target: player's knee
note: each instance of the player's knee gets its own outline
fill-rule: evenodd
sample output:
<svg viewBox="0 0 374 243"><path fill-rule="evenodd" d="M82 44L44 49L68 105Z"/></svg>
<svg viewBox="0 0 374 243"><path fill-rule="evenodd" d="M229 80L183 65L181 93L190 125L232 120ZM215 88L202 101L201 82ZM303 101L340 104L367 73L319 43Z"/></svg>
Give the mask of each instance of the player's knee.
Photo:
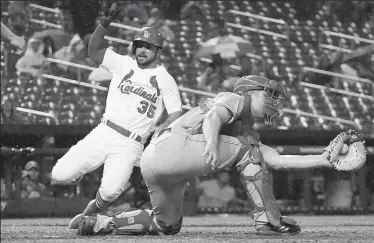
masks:
<svg viewBox="0 0 374 243"><path fill-rule="evenodd" d="M68 185L75 184L78 182L79 182L82 177L83 176L76 176L73 174L68 170L64 169L60 169L56 166L52 169L51 176L51 184L54 185L60 184L64 184Z"/></svg>

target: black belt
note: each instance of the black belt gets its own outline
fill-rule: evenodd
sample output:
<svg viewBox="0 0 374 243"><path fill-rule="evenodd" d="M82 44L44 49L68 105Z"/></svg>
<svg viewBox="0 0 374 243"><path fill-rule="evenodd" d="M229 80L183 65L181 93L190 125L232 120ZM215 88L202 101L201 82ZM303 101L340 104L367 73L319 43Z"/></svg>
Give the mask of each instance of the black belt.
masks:
<svg viewBox="0 0 374 243"><path fill-rule="evenodd" d="M124 136L128 137L138 142L143 144L142 137L138 135L135 137L131 137L132 132L114 123L109 120L106 120L106 123L104 119L102 119L102 123L103 123L109 127L116 131Z"/></svg>
<svg viewBox="0 0 374 243"><path fill-rule="evenodd" d="M169 132L171 132L171 128L167 128L162 130L158 133L157 137L159 137L163 134Z"/></svg>

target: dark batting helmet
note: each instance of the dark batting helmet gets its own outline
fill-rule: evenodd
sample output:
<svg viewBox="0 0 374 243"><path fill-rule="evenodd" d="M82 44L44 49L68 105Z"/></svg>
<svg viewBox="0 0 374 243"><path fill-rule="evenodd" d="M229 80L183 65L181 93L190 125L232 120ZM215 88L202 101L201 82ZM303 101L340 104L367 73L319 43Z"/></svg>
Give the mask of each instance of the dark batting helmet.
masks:
<svg viewBox="0 0 374 243"><path fill-rule="evenodd" d="M280 112L283 108L283 104L282 101L287 97L287 93L283 85L276 81L267 79L267 78L260 76L252 75L250 76L246 76L242 77L238 80L234 86L234 92L240 94L244 93L251 90L264 90L264 96L266 97L264 109L265 121L270 123L271 119L275 118L279 116Z"/></svg>
<svg viewBox="0 0 374 243"><path fill-rule="evenodd" d="M152 27L144 27L138 31L133 42L133 52L133 54L135 50L135 46L134 44L137 42L145 42L153 45L161 49L163 48L164 41L164 37L162 35L156 28Z"/></svg>

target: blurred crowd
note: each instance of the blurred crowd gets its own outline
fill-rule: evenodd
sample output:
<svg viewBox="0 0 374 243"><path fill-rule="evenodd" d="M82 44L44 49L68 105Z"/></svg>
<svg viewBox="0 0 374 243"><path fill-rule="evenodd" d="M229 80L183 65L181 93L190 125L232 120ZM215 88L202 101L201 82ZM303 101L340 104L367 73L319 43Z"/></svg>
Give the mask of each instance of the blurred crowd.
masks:
<svg viewBox="0 0 374 243"><path fill-rule="evenodd" d="M8 69L6 73L9 77L29 75L33 78L37 78L44 73L63 73L64 77L79 80L103 81L111 79L111 75L100 68L93 71L86 69L47 61L47 58L53 58L90 67L98 66L88 55L87 46L95 23L91 23L91 32L84 31L78 30L71 32L58 29L44 29L36 32L25 19L30 19L30 13L29 2L10 1L7 7L8 18L7 25L15 34L27 40L26 51L20 56L14 55L7 59ZM214 50L207 54L214 57L207 60L206 69L197 79L197 88L207 91L215 92L231 90L235 78L248 73L259 74L264 72L258 63L245 56L245 52L238 50L227 59L224 52L230 52L236 42L226 30L225 21L220 16L212 26L206 26L208 30L202 38L207 42L214 38L218 38L218 43L223 43L228 49L221 49L218 54ZM176 7L166 1L154 2L128 1L123 4L123 10L117 18L117 23L135 27L150 26L156 27L164 36L166 40L166 46L175 38L175 34L170 27L176 24L175 19L188 19L201 20L203 24L208 24L198 1L175 1L177 12L172 15L165 10ZM132 41L136 32L128 29L118 29L114 35L118 38ZM120 45L115 51L121 54L128 54L132 46ZM193 61L201 61L198 53ZM64 3L57 1L56 5L63 7ZM96 24L99 17L97 15Z"/></svg>
<svg viewBox="0 0 374 243"><path fill-rule="evenodd" d="M166 46L174 40L175 34L171 27L176 24L176 20L191 19L202 22L207 30L202 37L202 47L194 53L191 62L206 62L206 68L197 78L194 88L215 93L222 91L230 91L237 77L247 74L267 74L266 68L261 62L245 54L252 51L251 47L245 50L237 49L238 37L228 34L224 16L218 16L214 23L209 23L205 17L200 2L194 1L147 1L127 1L118 3L123 5L123 10L117 18L117 23L139 28L143 26L153 26L159 29L166 39ZM91 34L98 20L100 7L102 2L89 1L82 3L55 1L39 1L45 6L58 7L62 9L72 9L82 13L75 13L87 17L82 8L89 8L97 12L91 16L96 22L85 23L73 16L75 29L70 32L66 30L46 29L34 32L29 23L23 20L30 18L29 2L10 1L7 7L8 19L7 24L16 35L22 36L27 39L27 47L25 53L21 56L15 56L8 58L9 68L8 73L16 73L20 75L30 75L35 79L43 73L63 73L64 77L76 80L104 81L111 79L111 74L100 68L92 70L48 62L46 58L53 58L73 63L96 68L97 64L88 56L87 47ZM368 54L346 59L340 51L331 55L322 55L316 67L322 69L352 76L374 79L374 70L372 58L373 45L365 52ZM372 3L364 1L337 2L331 1L326 6L331 13L333 19L343 23L353 21L359 26L367 22L373 26L374 16ZM293 3L298 10L299 19L309 18L314 14L321 3L301 2ZM330 80L325 77L321 79L316 75L310 78L314 84L324 80L322 84L339 88L339 81L336 77ZM118 29L114 36L120 39L131 41L136 32L129 29ZM218 39L215 44L223 47L218 51L212 50L206 55L199 55L213 45L207 45L214 38ZM115 51L121 54L128 54L132 46L120 45L115 47ZM247 45L253 45L248 40ZM225 55L232 52L232 55Z"/></svg>
<svg viewBox="0 0 374 243"><path fill-rule="evenodd" d="M20 187L20 196L23 200L53 198L80 198L93 199L100 185L100 176L102 169L85 175L77 185L67 186L50 186L50 170L55 162L54 157L46 157L38 157L38 160L31 160L26 163L21 172ZM235 170L223 170L207 176L188 180L185 195L185 204L194 209L213 208L224 210L231 208L250 208L250 204L240 183L240 178ZM312 206L316 207L337 208L344 208L361 207L359 188L359 172L347 173L317 170L313 172L310 185ZM118 201L108 209L113 212L118 212L132 208L147 208L151 207L147 189L139 168L135 168L123 194ZM295 175L294 182L289 185L287 172L273 172L274 191L279 204L283 206L304 206L303 189L302 179ZM9 191L6 178L2 176L1 181L1 203L15 199L17 180L12 183ZM374 207L374 168L369 168L366 178L366 191L368 198L368 206Z"/></svg>

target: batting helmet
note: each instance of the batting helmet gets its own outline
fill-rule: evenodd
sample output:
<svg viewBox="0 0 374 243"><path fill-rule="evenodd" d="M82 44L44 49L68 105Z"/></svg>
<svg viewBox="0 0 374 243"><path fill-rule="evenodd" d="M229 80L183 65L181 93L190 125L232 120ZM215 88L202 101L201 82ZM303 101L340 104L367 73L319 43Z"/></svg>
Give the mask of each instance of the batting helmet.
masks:
<svg viewBox="0 0 374 243"><path fill-rule="evenodd" d="M163 48L164 40L164 39L162 35L156 28L152 27L144 27L138 31L133 42L135 43L139 41L145 42L151 44L160 48Z"/></svg>
<svg viewBox="0 0 374 243"><path fill-rule="evenodd" d="M234 92L241 94L251 90L264 90L264 96L266 97L264 109L265 121L270 123L272 118L278 117L283 107L282 101L287 97L287 93L283 85L276 81L267 79L267 78L260 76L253 75L249 76L245 76L239 79L234 86Z"/></svg>

